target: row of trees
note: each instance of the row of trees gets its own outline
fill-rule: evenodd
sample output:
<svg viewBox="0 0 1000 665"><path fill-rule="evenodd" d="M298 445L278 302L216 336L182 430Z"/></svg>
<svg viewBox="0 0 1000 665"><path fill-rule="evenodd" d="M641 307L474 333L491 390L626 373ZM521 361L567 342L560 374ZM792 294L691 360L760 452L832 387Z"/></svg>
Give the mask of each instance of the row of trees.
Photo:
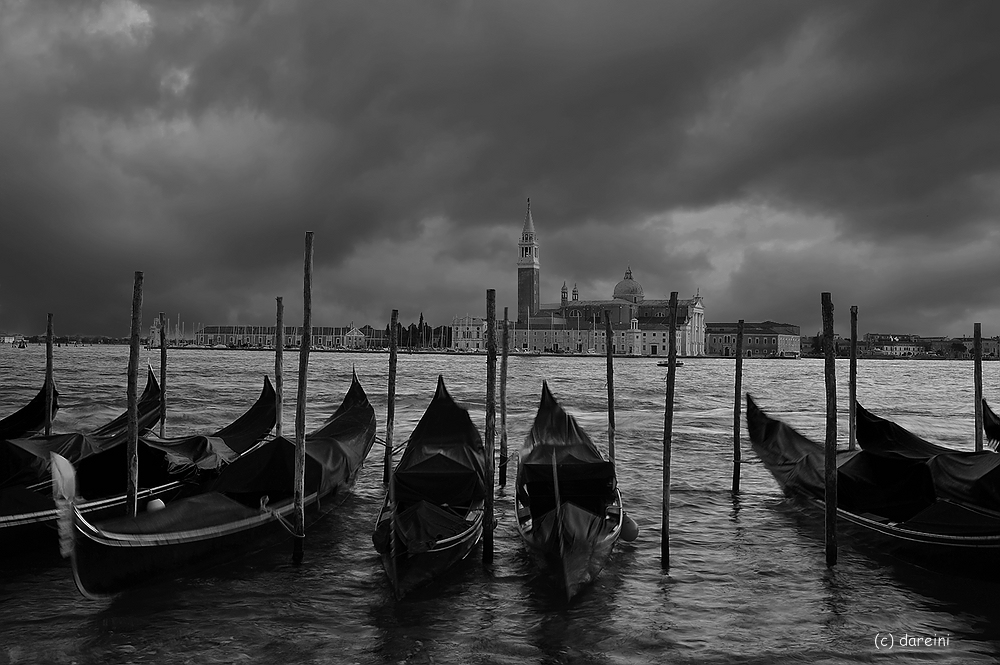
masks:
<svg viewBox="0 0 1000 665"><path fill-rule="evenodd" d="M451 346L452 336L451 326L447 325L433 328L424 321L422 312L418 323L411 323L407 327L397 321L396 339L398 348L413 349L443 349ZM384 345L388 346L390 331L390 324L386 324L384 331Z"/></svg>

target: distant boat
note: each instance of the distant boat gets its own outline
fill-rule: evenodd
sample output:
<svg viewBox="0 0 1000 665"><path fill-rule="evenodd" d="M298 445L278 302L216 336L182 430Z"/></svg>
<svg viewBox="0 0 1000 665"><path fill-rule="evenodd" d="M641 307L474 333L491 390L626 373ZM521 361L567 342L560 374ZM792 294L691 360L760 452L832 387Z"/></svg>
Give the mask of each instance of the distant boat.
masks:
<svg viewBox="0 0 1000 665"><path fill-rule="evenodd" d="M669 367L669 360L661 360L656 364L661 367ZM675 361L675 366L682 366L685 364L680 360Z"/></svg>

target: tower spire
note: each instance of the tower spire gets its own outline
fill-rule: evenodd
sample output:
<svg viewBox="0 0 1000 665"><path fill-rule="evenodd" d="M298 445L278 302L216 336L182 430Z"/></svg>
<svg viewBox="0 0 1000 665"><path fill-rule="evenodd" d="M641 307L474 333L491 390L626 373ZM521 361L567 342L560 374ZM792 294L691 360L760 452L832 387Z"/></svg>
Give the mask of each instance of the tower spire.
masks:
<svg viewBox="0 0 1000 665"><path fill-rule="evenodd" d="M523 235L529 234L533 235L535 234L535 230L531 213L530 204L530 197L527 200L527 206L522 234Z"/></svg>

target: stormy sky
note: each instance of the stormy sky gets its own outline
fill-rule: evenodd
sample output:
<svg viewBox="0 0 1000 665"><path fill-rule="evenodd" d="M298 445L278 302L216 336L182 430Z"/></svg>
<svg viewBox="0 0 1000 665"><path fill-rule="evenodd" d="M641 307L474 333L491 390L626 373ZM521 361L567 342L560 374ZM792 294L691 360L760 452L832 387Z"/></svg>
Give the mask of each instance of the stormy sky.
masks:
<svg viewBox="0 0 1000 665"><path fill-rule="evenodd" d="M849 334L849 306L858 305L861 332L971 335L976 321L990 337L1000 330L1000 2L791 2L379 2L234 2L0 0L0 331L40 334L51 311L57 334L128 335L134 271L144 272L144 330L158 312L195 324L273 324L276 295L284 298L286 323L301 323L304 234L315 231L314 325L385 324L395 307L402 322L450 323L453 316L485 314L485 289L496 288L498 311L516 310L516 247L528 197L539 237L543 302L556 302L564 280L586 299L605 299L629 265L649 298L704 296L708 322L773 320L798 324L806 335L821 330L821 292L832 292L838 333Z"/></svg>

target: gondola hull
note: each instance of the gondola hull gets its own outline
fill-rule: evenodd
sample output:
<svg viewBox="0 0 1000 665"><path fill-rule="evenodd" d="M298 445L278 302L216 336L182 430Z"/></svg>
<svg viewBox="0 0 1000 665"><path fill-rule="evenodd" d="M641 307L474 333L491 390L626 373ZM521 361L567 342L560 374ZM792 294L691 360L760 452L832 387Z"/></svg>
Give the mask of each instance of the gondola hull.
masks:
<svg viewBox="0 0 1000 665"><path fill-rule="evenodd" d="M181 531L148 534L111 531L108 525L95 526L77 511L74 516L76 531L72 560L75 580L80 593L89 598L101 598L119 593L131 587L152 582L163 577L220 563L291 540L293 536L290 530L294 507L288 504L279 508L255 514L248 508L241 518ZM317 503L315 494L307 498L307 525L313 523L342 503L348 494L347 488ZM200 509L211 515L214 506L229 502L223 495L200 495L187 500L201 503Z"/></svg>
<svg viewBox="0 0 1000 665"><path fill-rule="evenodd" d="M449 537L437 540L422 551L408 550L400 538L395 538L395 547L383 546L379 548L383 568L387 572L394 595L400 599L428 585L468 557L482 540L484 511L481 504L465 516L466 529ZM384 504L378 518L376 532L391 532L391 509Z"/></svg>
<svg viewBox="0 0 1000 665"><path fill-rule="evenodd" d="M227 450L229 460L250 449L269 434L275 422L274 390L266 376L261 394L253 405L231 425L210 435L171 439L140 439L139 449L140 469L140 488L137 493L137 505L140 511L154 498L169 503L200 490L200 482L219 470L195 468L210 462L220 463L214 450ZM15 561L20 558L58 557L58 548L54 545L58 511L52 497L51 483L46 482L0 488L0 559ZM122 443L80 461L84 468L77 470L77 475L88 475L89 487L85 490L89 500L77 499L77 509L89 521L99 521L126 515L127 449ZM170 467L170 458L184 457L172 453L173 447L190 454L190 468L175 473Z"/></svg>
<svg viewBox="0 0 1000 665"><path fill-rule="evenodd" d="M0 515L0 558L13 560L24 558L37 563L40 558L58 558L57 535L59 509L54 507L8 515ZM120 495L81 503L77 507L86 520L95 521L108 519L126 514L126 496ZM151 500L156 499L169 503L186 493L183 483L173 482L156 487L140 490L137 495L138 508L142 511Z"/></svg>
<svg viewBox="0 0 1000 665"><path fill-rule="evenodd" d="M623 520L622 497L618 489L615 463L605 459L573 417L566 413L543 382L541 400L533 425L518 456L515 500L519 534L527 550L537 562L541 574L551 580L570 601L584 586L593 582L604 567L622 533Z"/></svg>
<svg viewBox="0 0 1000 665"><path fill-rule="evenodd" d="M907 444L901 434L912 435L884 420L895 429L893 437L880 437L881 447L877 450L841 451L838 455L838 526L859 537L879 552L936 568L960 572L971 563L990 563L989 570L993 570L1000 554L1000 510L945 496L946 489L959 498L976 496L953 475L947 484L942 483L943 473L967 459L971 468L994 453L967 454L950 451L942 453ZM823 486L824 448L761 411L751 397L747 395L747 419L752 446L786 495L822 512L825 508ZM936 466L929 466L927 461L936 459Z"/></svg>
<svg viewBox="0 0 1000 665"><path fill-rule="evenodd" d="M278 436L247 451L206 483L203 490L144 513L102 521L89 521L74 504L76 477L71 463L56 455L52 456L53 480L60 513L59 521L61 548L73 561L74 576L81 593L89 598L111 595L130 587L247 554L293 537L296 443ZM305 437L304 505L307 526L339 505L350 492L375 441L376 427L375 413L356 376L341 406L325 424Z"/></svg>
<svg viewBox="0 0 1000 665"><path fill-rule="evenodd" d="M4 440L31 436L43 432L45 421L45 415L46 393L51 383L46 381L41 389L29 403L10 415L0 419L0 440ZM50 425L59 408L58 397L58 392L52 384L52 408L50 416Z"/></svg>
<svg viewBox="0 0 1000 665"><path fill-rule="evenodd" d="M468 556L482 538L485 498L488 490L485 481L485 451L481 437L466 409L455 403L445 388L443 377L439 376L435 395L409 438L402 457L392 473L388 490L376 522L372 540L380 556L394 594L399 599L415 590L426 586Z"/></svg>
<svg viewBox="0 0 1000 665"><path fill-rule="evenodd" d="M616 502L610 505L607 514L596 515L572 503L563 503L558 513L554 510L547 513L537 520L531 520L530 511L525 507L518 509L518 530L526 549L536 562L543 576L554 581L568 599L572 599L583 588L593 582L604 568L621 534L621 498L618 492Z"/></svg>

